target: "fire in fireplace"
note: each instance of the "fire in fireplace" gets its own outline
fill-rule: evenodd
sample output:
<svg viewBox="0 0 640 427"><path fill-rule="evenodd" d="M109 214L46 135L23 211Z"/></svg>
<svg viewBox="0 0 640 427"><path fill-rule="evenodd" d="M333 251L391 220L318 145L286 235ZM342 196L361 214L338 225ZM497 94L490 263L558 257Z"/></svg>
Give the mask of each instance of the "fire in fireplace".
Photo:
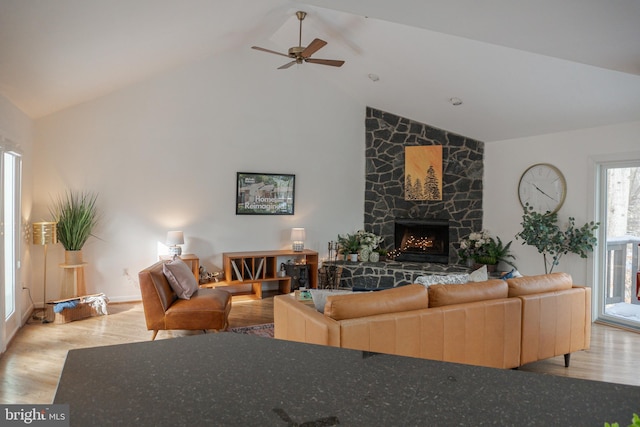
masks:
<svg viewBox="0 0 640 427"><path fill-rule="evenodd" d="M438 219L395 219L395 247L396 261L417 262L448 263L449 255L449 221Z"/></svg>

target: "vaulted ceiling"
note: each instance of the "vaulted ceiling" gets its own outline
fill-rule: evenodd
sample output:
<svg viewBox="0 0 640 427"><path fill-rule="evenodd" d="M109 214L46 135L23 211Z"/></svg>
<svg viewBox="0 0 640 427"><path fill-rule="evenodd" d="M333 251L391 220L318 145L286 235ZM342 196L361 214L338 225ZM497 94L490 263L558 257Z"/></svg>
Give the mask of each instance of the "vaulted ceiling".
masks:
<svg viewBox="0 0 640 427"><path fill-rule="evenodd" d="M303 63L300 67L312 67L315 74L368 105L481 140L491 141L640 120L640 3L636 0L532 0L517 2L506 0L384 0L233 0L49 0L0 0L0 92L29 116L35 119L114 91L179 66L223 53L257 45L284 53L298 41L297 9L309 12L303 26L303 45L318 37L330 43L313 57L346 60L341 69ZM268 72L281 73L291 71L275 69L288 59L254 50L250 60L271 65ZM459 98L463 104L454 107L450 98Z"/></svg>

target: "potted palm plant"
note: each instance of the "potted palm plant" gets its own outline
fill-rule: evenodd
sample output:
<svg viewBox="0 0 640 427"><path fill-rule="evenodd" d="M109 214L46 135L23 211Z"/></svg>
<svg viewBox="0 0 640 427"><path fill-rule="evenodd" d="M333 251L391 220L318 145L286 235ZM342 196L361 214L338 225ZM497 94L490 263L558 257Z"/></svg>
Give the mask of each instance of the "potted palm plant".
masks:
<svg viewBox="0 0 640 427"><path fill-rule="evenodd" d="M358 252L360 248L361 244L358 234L347 234L345 235L338 235L338 243L341 251L344 255L348 255L351 261L357 261L358 256Z"/></svg>
<svg viewBox="0 0 640 427"><path fill-rule="evenodd" d="M98 212L96 204L97 194L90 192L68 190L67 192L57 198L50 210L55 222L57 222L57 230L58 240L66 250L65 255L65 264L76 265L82 263L82 255L81 250L93 231L98 222Z"/></svg>

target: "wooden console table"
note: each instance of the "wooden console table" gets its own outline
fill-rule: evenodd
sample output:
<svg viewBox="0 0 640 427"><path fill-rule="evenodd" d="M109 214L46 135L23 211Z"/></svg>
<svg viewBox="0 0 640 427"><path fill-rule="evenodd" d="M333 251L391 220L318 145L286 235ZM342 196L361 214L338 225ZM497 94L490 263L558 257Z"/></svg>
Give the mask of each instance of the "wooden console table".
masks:
<svg viewBox="0 0 640 427"><path fill-rule="evenodd" d="M298 262L306 264L309 268L308 288L317 288L318 256L317 251L307 250L296 252L289 250L274 250L272 251L237 252L223 253L223 262L225 277L225 283L217 283L215 287L223 287L235 296L243 295L253 299L260 299L277 294L291 292L291 277L285 275L281 277L279 267L278 258L295 258ZM277 283L278 290L263 290L263 283Z"/></svg>

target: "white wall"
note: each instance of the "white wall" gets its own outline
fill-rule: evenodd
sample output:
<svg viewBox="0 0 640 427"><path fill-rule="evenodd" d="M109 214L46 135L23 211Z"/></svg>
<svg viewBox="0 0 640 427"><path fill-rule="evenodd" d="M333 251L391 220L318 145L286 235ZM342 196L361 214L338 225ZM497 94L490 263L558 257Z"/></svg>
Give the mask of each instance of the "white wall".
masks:
<svg viewBox="0 0 640 427"><path fill-rule="evenodd" d="M22 197L22 220L25 225L31 222L32 191L33 185L32 177L33 163L33 141L34 125L32 121L6 98L0 95L0 133L15 143L22 155L23 174L22 179L23 184ZM29 237L26 233L22 235L21 256L21 267L19 271L18 284L20 289L22 285L29 286L32 282L32 253L35 257L34 262L42 262L41 250L34 253ZM28 292L19 290L18 307L21 321L25 321L27 316L31 311L31 303ZM37 293L42 293L42 283L40 279ZM32 295L35 301L42 301L36 295ZM11 337L14 331L7 331L7 337Z"/></svg>
<svg viewBox="0 0 640 427"><path fill-rule="evenodd" d="M229 251L280 249L288 247L289 227L304 226L307 230L307 247L326 253L326 242L362 226L364 182L364 105L323 82L322 72L340 71L308 66L276 71L270 62L255 62L248 52L241 51L207 60L142 83L110 95L36 121L36 138L34 212L38 220L47 216L51 198L68 188L97 191L105 217L97 232L101 240L91 239L85 248L88 292L105 292L113 301L138 299L137 272L157 259L157 243L163 241L167 230L183 229L186 236L185 252L197 254L208 269L221 268L221 253ZM530 165L539 162L553 163L563 171L568 183L568 196L559 214L562 221L573 215L579 225L590 219L589 156L637 150L639 122L485 144L484 226L506 241L512 240L519 270L526 275L543 272L542 257L535 250L512 238L519 230L522 212L517 195L519 175ZM292 216L236 216L234 208L235 174L239 171L296 173L296 214ZM586 261L568 254L556 270L571 272L576 283L589 283ZM49 279L52 295L59 291L61 271ZM51 252L54 266L64 258L60 245Z"/></svg>
<svg viewBox="0 0 640 427"><path fill-rule="evenodd" d="M545 273L542 257L534 247L523 245L521 240L514 240L514 235L521 230L522 210L518 197L517 188L520 176L528 166L537 163L551 163L561 170L567 182L567 198L558 213L560 223L564 224L570 216L574 217L578 226L594 219L594 198L592 158L605 155L637 152L640 145L640 121L610 126L517 139L485 143L484 219L484 226L504 241L513 240L512 247L517 258L516 264L520 272L528 275ZM590 285L592 281L591 272L588 266L588 261L572 254L566 254L554 270L567 272L572 275L575 283Z"/></svg>
<svg viewBox="0 0 640 427"><path fill-rule="evenodd" d="M324 83L320 73L339 71L322 67L321 71L307 64L287 70L276 70L269 61L255 61L248 50L215 57L93 101L38 120L36 124L35 212L46 217L51 199L68 188L97 191L104 218L96 233L101 239L90 239L84 249L88 293L105 292L112 301L139 299L137 272L157 260L157 243L165 240L166 231L179 229L185 232L185 253L196 253L209 270L221 268L221 253L229 251L264 250L288 248L290 227L305 226L307 233L306 247L326 253L326 243L340 234L362 228L364 188L364 125L365 107ZM261 172L292 173L296 175L295 216L235 216L235 172ZM50 279L52 296L58 292L62 273L58 270L58 276ZM58 264L64 257L61 245L49 252Z"/></svg>

